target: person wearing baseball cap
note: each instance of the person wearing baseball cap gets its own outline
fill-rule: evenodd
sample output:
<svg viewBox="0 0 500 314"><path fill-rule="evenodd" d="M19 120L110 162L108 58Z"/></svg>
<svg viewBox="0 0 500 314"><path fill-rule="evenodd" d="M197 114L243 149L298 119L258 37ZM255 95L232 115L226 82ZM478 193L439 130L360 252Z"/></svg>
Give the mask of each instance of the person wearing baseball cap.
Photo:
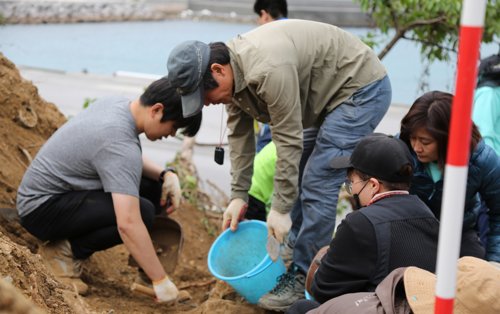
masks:
<svg viewBox="0 0 500 314"><path fill-rule="evenodd" d="M296 300L304 297L305 274L318 248L327 245L335 227L336 206L341 185L345 175L345 169L335 170L329 167L328 159L352 151L360 138L372 132L386 113L391 101L392 89L386 70L374 52L356 36L333 25L312 21L289 19L264 24L225 43L217 42L207 44L191 41L182 43L171 52L167 62L168 76L182 95L185 114L191 114L210 104L226 104L232 179L230 201L223 215L222 228L235 231L246 210L256 148L255 141L254 120L269 124L277 152L277 159L273 193L267 224L269 234L282 243L291 238L289 231L294 230L293 264L272 291L259 299L259 306L272 310L285 310ZM320 129L309 140L313 148L301 177L299 169L302 157L307 153L303 130L313 127ZM296 201L301 202L300 212L290 215Z"/></svg>
<svg viewBox="0 0 500 314"><path fill-rule="evenodd" d="M393 270L400 267L414 266L434 272L436 263L439 223L430 210L418 197L408 193L413 171L410 151L403 141L385 134L375 133L362 138L351 155L336 157L331 160L331 167L338 169L347 169L346 190L355 197L360 208L349 214L341 223L329 247L313 277L310 291L315 300L320 303L311 302L305 306L314 307L331 299L347 293L374 291L378 284ZM289 309L288 313L297 313L306 312L298 305L305 305L302 301Z"/></svg>
<svg viewBox="0 0 500 314"><path fill-rule="evenodd" d="M184 117L190 117L200 113L204 103L204 97L202 79L207 69L210 55L210 49L208 45L199 41L191 40L182 43L175 47L171 53L168 62L168 68L169 72L168 76L173 85L177 87L177 91L181 95L183 114Z"/></svg>

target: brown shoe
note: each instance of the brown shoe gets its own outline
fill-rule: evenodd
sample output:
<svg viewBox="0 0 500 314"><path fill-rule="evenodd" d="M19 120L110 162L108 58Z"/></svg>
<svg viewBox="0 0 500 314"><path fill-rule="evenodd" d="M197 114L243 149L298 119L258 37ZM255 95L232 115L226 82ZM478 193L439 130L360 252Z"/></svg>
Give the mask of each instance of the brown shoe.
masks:
<svg viewBox="0 0 500 314"><path fill-rule="evenodd" d="M40 247L40 254L43 258L46 265L62 283L68 285L78 292L79 294L84 295L88 292L88 287L80 278L82 271L82 260L74 259L69 241L65 240L58 241L52 242Z"/></svg>

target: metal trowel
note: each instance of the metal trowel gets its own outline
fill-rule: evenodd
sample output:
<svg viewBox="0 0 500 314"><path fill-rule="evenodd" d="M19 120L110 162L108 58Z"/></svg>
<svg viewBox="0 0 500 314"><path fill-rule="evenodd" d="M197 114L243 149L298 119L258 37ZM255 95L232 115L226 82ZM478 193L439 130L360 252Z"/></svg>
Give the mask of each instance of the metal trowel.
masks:
<svg viewBox="0 0 500 314"><path fill-rule="evenodd" d="M173 219L165 215L161 215L155 217L150 235L156 252L161 263L165 269L166 272L171 275L175 271L181 252L183 244L183 235L181 225ZM138 267L138 265L131 255L129 258L129 265L132 266Z"/></svg>
<svg viewBox="0 0 500 314"><path fill-rule="evenodd" d="M275 262L277 261L280 253L280 244L277 239L273 236L268 236L268 237L266 245L266 249L272 261Z"/></svg>
<svg viewBox="0 0 500 314"><path fill-rule="evenodd" d="M177 221L166 216L156 216L153 225L151 232L151 237L159 259L168 274L172 274L176 268L181 252L183 244L183 235L181 226Z"/></svg>

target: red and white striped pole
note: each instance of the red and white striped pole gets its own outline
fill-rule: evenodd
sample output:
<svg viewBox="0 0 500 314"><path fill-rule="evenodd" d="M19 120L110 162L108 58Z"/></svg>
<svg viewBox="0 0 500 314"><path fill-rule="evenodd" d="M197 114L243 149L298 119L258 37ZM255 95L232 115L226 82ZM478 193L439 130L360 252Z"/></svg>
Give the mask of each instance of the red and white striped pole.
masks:
<svg viewBox="0 0 500 314"><path fill-rule="evenodd" d="M486 5L486 0L463 0L458 56L458 60L455 95L453 100L449 136L449 140L443 192L443 199L442 206L436 271L437 275L435 311L436 314L452 314L456 282L457 265L460 249L467 177L472 123L471 116L473 96L476 83L477 69Z"/></svg>

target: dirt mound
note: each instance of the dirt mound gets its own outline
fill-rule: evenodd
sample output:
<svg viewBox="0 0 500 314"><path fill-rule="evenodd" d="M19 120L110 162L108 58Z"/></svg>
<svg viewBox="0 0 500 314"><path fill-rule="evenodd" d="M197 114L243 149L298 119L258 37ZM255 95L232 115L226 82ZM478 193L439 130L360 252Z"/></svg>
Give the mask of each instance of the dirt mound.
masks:
<svg viewBox="0 0 500 314"><path fill-rule="evenodd" d="M15 208L16 191L24 173L33 157L51 134L66 121L65 117L57 110L56 106L41 99L35 86L21 77L16 67L0 53L0 135L3 139L0 143L0 312L17 313L165 313L264 313L264 311L247 303L225 283L214 279L208 271L206 262L209 249L219 231L220 215L206 212L198 208L211 207L204 203L207 198L197 197L197 206L186 204L170 217L182 225L184 236L184 246L175 272L171 275L176 285L188 295L184 300L173 305L157 304L150 298L131 291L130 287L137 275L137 269L128 265L129 254L123 245L95 254L84 264L83 280L89 284L90 292L86 297L78 296L72 288L59 283L46 267L37 252L41 243L20 226Z"/></svg>
<svg viewBox="0 0 500 314"><path fill-rule="evenodd" d="M29 82L22 79L15 65L0 53L0 136L2 140L0 144L0 207L11 207L15 206L16 191L25 170L29 164L32 157L51 134L66 121L65 117L59 112L54 104L47 102L40 98L37 88Z"/></svg>
<svg viewBox="0 0 500 314"><path fill-rule="evenodd" d="M5 234L0 233L0 273L3 278L0 284L0 310L12 313L37 313L37 307L47 312L68 313L77 312L77 308L73 309L69 306L67 298L76 298L77 295L68 290L64 290L62 285L58 283L45 267L40 256L32 253L28 249L13 242ZM14 287L20 290L28 298L24 298ZM37 306L33 305L35 302Z"/></svg>

